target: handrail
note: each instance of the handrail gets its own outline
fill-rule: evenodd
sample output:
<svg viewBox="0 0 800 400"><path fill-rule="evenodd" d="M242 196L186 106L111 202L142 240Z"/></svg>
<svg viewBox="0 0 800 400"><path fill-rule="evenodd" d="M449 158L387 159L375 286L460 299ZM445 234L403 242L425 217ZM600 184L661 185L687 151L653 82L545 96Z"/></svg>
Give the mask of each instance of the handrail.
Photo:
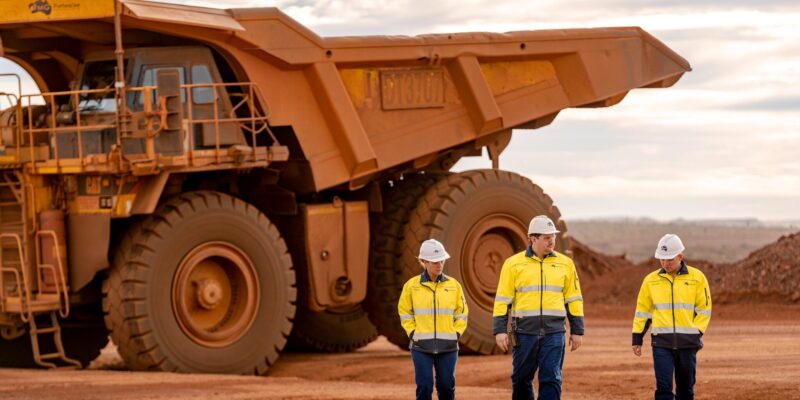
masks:
<svg viewBox="0 0 800 400"><path fill-rule="evenodd" d="M16 78L17 82L17 86L18 92L16 96L15 96L18 100L22 95L22 83L21 85L22 80L18 73L0 73L0 77L12 77ZM13 95L12 93L8 93L6 94ZM13 104L10 105L13 106Z"/></svg>
<svg viewBox="0 0 800 400"><path fill-rule="evenodd" d="M6 272L10 272L14 274L15 284L18 292L20 291L19 282L19 271L16 269L8 267L0 267L0 277ZM6 296L4 282L4 278L0 278L0 285L2 285L2 289L0 291L0 311L5 312L5 298ZM0 263L2 263L2 256L0 256ZM24 323L28 321L23 320Z"/></svg>
<svg viewBox="0 0 800 400"><path fill-rule="evenodd" d="M73 90L22 95L17 102L18 113L16 135L17 155L29 150L30 163L35 167L55 167L57 172L66 167L77 167L81 171L88 167L84 152L85 134L110 129L117 131L117 146L112 146L110 152L119 151L123 160L128 160L121 142L124 128L122 120L136 114L136 118L152 118L157 114L152 93L158 86L127 87L128 96L121 98L117 88ZM248 152L247 161L257 162L256 137L266 132L274 146L280 144L269 126L269 108L258 85L252 82L228 82L224 83L200 83L179 85L185 97L186 112L184 119L189 148L184 150L194 166L195 148L194 127L199 124L210 124L213 130L214 150L213 165L227 162L221 140L223 124L234 124L252 145L252 153ZM93 120L94 124L85 124L87 119L80 108L82 98L97 98L101 102L109 93L114 93L118 104L113 108L117 118L111 123L101 120ZM194 115L197 109L191 91L200 88L211 89L210 113L214 113L211 118L194 119ZM58 97L66 97L75 109L69 111L75 113L73 124L58 126L56 109ZM78 157L61 155L57 137L62 134L76 134L77 148L74 152ZM44 99L49 109L46 113L47 126L35 127L33 97ZM41 161L37 157L34 139L44 134L51 135L51 156L47 156ZM128 102L142 95L143 107L128 109L124 116L119 108L119 102ZM222 97L223 88L240 88ZM26 135L29 149L20 147ZM118 166L125 171L132 166L127 163ZM237 116L237 111L247 109L247 115ZM226 115L218 115L224 110ZM22 106L28 104L27 110Z"/></svg>
<svg viewBox="0 0 800 400"><path fill-rule="evenodd" d="M35 247L37 271L37 279L39 279L39 293L42 289L40 268L48 267L53 269L54 276L56 276L58 281L56 285L56 293L58 297L63 299L62 305L59 309L59 315L63 318L67 318L70 311L69 301L63 264L61 258L58 239L56 233L50 230L37 231L35 237ZM41 242L42 236L50 236L53 241L53 246L55 250L55 258L58 264L57 275L55 266L42 263Z"/></svg>
<svg viewBox="0 0 800 400"><path fill-rule="evenodd" d="M3 267L2 252L0 249L0 267L3 271L10 270L14 271L16 283L17 292L21 294L24 293L24 300L21 305L22 311L20 317L23 322L28 322L32 315L30 310L31 296L30 298L31 293L28 289L28 280L22 248L21 240L18 234L14 233L0 233L0 243L2 243L2 239L9 238L14 239L16 242L19 255L20 265L20 269L22 272L22 285L20 286L19 274L13 268ZM5 294L5 287L2 287L1 291Z"/></svg>

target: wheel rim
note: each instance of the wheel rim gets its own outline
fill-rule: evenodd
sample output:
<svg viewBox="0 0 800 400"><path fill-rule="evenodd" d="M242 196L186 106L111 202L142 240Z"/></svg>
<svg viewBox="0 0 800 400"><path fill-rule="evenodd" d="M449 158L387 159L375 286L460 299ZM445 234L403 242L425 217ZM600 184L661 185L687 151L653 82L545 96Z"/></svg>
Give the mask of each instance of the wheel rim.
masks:
<svg viewBox="0 0 800 400"><path fill-rule="evenodd" d="M235 342L248 332L255 319L260 296L260 291L255 267L248 257L238 248L226 242L209 242L197 246L184 257L177 271L172 287L172 306L181 329L191 340L203 346L215 348L227 346Z"/></svg>
<svg viewBox="0 0 800 400"><path fill-rule="evenodd" d="M527 239L526 228L522 222L508 214L492 214L482 218L470 229L465 241L461 258L464 275L464 283L465 289L470 295L473 304L490 312L493 308L495 294L501 269L505 259L515 253L517 249L524 248Z"/></svg>

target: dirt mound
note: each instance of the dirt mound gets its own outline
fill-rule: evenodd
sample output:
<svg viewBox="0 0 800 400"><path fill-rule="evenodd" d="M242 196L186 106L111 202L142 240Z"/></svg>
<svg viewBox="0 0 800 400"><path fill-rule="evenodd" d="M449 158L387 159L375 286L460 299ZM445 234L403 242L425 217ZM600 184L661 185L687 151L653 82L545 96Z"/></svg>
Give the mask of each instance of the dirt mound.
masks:
<svg viewBox="0 0 800 400"><path fill-rule="evenodd" d="M571 242L572 257L579 271L580 277L589 280L596 278L620 267L632 264L626 259L624 255L616 256L608 255L594 251L586 245L573 238Z"/></svg>
<svg viewBox="0 0 800 400"><path fill-rule="evenodd" d="M620 304L635 304L636 299L641 281L648 270L648 267L634 265L622 255L616 256L604 254L594 250L573 238L572 243L573 258L581 281L583 296L587 303Z"/></svg>
<svg viewBox="0 0 800 400"><path fill-rule="evenodd" d="M800 303L800 232L787 236L783 236L777 241L753 252L743 259L731 264L715 264L707 261L687 259L688 264L700 269L708 277L715 303ZM582 279L581 283L585 299L589 302L596 302L606 304L634 304L643 278L648 273L660 267L654 260L633 264L622 256L613 256L600 253L573 239L573 257Z"/></svg>
<svg viewBox="0 0 800 400"><path fill-rule="evenodd" d="M800 303L800 232L790 235L781 237L778 241L764 247L749 254L746 258L731 264L722 264L711 268L707 274L718 302L729 303L764 302Z"/></svg>

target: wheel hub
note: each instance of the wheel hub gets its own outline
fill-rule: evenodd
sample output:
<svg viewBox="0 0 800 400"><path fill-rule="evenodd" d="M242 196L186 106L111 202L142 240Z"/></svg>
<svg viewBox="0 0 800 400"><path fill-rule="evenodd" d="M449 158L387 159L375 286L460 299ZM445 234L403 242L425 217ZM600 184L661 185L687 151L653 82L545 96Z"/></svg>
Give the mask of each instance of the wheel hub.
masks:
<svg viewBox="0 0 800 400"><path fill-rule="evenodd" d="M490 292L495 292L498 278L505 259L515 251L504 235L497 233L486 233L478 244L473 257L473 264L476 278L483 291Z"/></svg>
<svg viewBox="0 0 800 400"><path fill-rule="evenodd" d="M199 305L208 310L210 310L218 306L222 300L222 288L220 283L213 279L202 279L197 286L197 301Z"/></svg>
<svg viewBox="0 0 800 400"><path fill-rule="evenodd" d="M500 273L505 259L521 249L525 248L527 235L524 224L513 217L505 214L491 214L480 219L470 230L466 238L462 253L465 287L478 307L491 311L493 307L495 294Z"/></svg>
<svg viewBox="0 0 800 400"><path fill-rule="evenodd" d="M177 270L172 287L172 306L178 323L183 332L192 340L201 345L214 348L227 346L235 342L248 332L256 316L260 295L260 291L255 267L243 251L228 243L222 242L209 242L197 246L186 255Z"/></svg>

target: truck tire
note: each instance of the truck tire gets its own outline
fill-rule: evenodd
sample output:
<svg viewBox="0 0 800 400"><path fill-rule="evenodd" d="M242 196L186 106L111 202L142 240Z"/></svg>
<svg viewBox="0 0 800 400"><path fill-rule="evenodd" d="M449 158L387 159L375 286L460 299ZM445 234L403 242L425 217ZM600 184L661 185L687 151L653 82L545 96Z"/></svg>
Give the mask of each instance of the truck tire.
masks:
<svg viewBox="0 0 800 400"><path fill-rule="evenodd" d="M306 309L299 309L294 322L295 326L290 339L296 347L325 352L351 352L367 345L376 339L378 335L376 328L370 321L361 304L350 307L316 312Z"/></svg>
<svg viewBox="0 0 800 400"><path fill-rule="evenodd" d="M264 374L276 360L291 330L296 298L295 273L287 248L276 227L257 208L223 193L199 191L179 195L160 206L156 212L130 228L131 232L120 241L112 268L104 285L104 307L106 323L123 359L132 370L143 370L244 374Z"/></svg>
<svg viewBox="0 0 800 400"><path fill-rule="evenodd" d="M428 173L426 174L407 174L392 187L383 189L384 205L383 211L372 229L368 291L364 305L370 319L380 334L386 337L388 341L404 349L408 347L409 339L400 323L397 307L397 303L404 283L411 277L405 274L406 270L401 263L404 237L404 229L409 220L411 213L429 188L445 177L447 173ZM411 270L421 273L421 268L414 269L412 265Z"/></svg>
<svg viewBox="0 0 800 400"><path fill-rule="evenodd" d="M99 303L74 307L67 320L60 320L62 343L67 357L79 361L84 368L100 355L101 350L108 344L108 333L99 318ZM30 334L27 329L22 335L10 340L0 338L0 367L19 368L43 368L34 362L33 351ZM40 355L57 351L51 334L39 334ZM37 325L41 328L51 326L50 314L42 314L37 316ZM58 360L46 360L58 364Z"/></svg>
<svg viewBox="0 0 800 400"><path fill-rule="evenodd" d="M419 246L426 239L433 238L441 241L452 258L446 261L444 273L456 279L462 285L469 308L469 327L459 340L463 349L482 354L497 354L502 351L496 346L492 331L492 313L495 294L501 268L505 259L527 247L527 226L533 216L544 214L553 219L561 233L557 238L556 249L563 252L568 248L568 239L565 235L566 226L551 198L527 178L510 172L495 170L476 170L451 175L429 188L412 213L404 230L401 263L404 269L402 273L403 279L419 274L417 258Z"/></svg>

